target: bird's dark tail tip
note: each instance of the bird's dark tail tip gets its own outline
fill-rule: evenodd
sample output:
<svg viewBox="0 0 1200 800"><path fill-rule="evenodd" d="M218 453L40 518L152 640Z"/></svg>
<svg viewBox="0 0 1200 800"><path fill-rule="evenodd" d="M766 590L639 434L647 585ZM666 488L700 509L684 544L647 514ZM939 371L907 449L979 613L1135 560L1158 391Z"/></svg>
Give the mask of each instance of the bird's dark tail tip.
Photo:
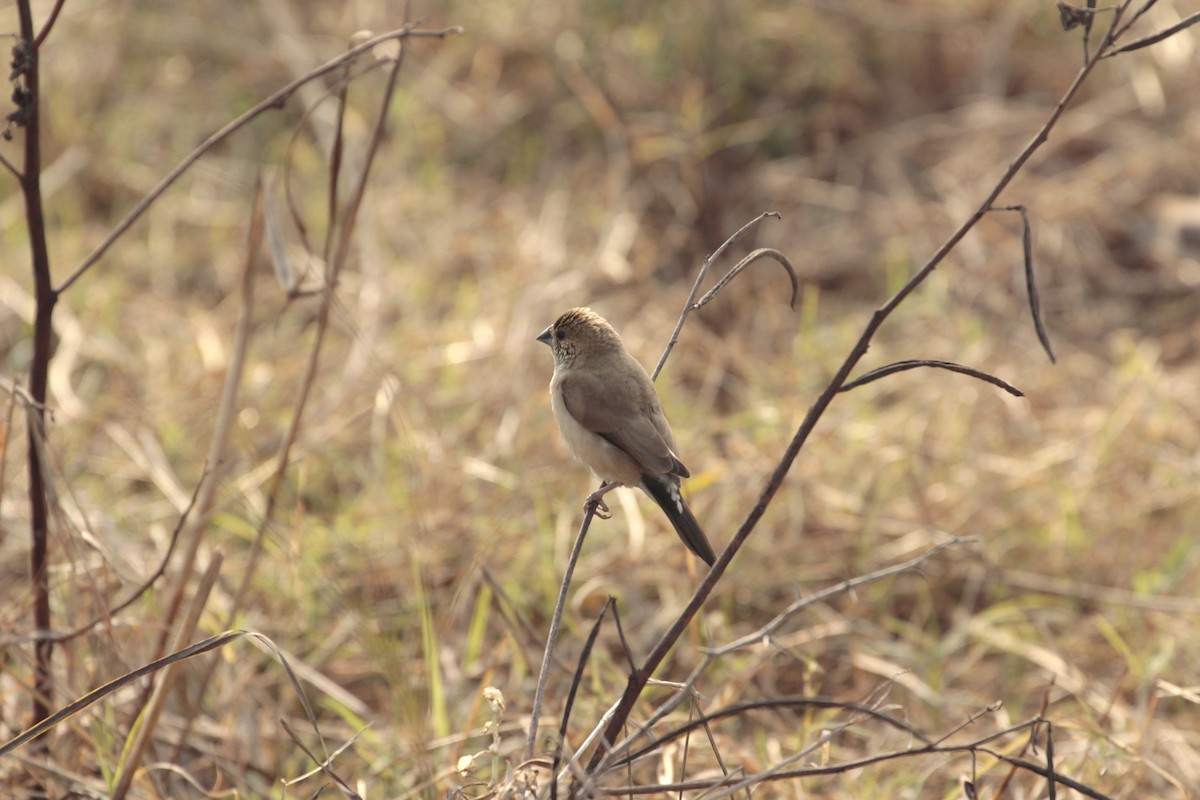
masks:
<svg viewBox="0 0 1200 800"><path fill-rule="evenodd" d="M680 493L678 482L653 475L643 475L642 487L647 493L662 509L689 550L711 567L715 562L715 554L701 527Z"/></svg>

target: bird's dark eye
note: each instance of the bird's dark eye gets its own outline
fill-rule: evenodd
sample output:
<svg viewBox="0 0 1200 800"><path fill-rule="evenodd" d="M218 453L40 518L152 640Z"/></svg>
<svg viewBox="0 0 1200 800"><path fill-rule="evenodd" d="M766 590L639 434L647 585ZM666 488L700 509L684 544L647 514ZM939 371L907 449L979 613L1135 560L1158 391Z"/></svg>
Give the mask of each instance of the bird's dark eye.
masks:
<svg viewBox="0 0 1200 800"><path fill-rule="evenodd" d="M557 330L555 334L555 338L560 341L564 340L566 337L565 332L561 330Z"/></svg>

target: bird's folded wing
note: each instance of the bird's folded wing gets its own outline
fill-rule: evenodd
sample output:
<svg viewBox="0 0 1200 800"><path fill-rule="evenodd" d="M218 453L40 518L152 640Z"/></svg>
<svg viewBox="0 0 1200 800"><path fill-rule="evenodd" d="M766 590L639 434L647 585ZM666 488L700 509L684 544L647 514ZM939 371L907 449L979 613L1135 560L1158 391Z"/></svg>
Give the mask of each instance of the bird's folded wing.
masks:
<svg viewBox="0 0 1200 800"><path fill-rule="evenodd" d="M655 474L675 474L684 476L688 474L655 424L652 414L662 414L653 407L647 408L643 399L622 391L592 374L574 373L564 377L560 384L564 404L569 413L586 429L601 436L630 456L644 472Z"/></svg>

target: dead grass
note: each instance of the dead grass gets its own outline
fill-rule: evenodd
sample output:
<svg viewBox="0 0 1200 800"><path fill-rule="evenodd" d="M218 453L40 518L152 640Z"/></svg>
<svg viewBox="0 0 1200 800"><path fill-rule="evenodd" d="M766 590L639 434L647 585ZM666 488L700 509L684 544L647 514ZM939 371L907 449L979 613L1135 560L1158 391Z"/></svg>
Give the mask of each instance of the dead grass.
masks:
<svg viewBox="0 0 1200 800"><path fill-rule="evenodd" d="M695 511L722 547L749 507L789 436L876 306L958 223L1038 126L1080 62L1078 36L1060 32L1051 4L978 2L623 6L537 1L513 8L442 2L416 9L434 24L463 24L466 36L413 46L361 222L355 263L343 283L327 356L249 606L235 624L270 636L299 670L330 747L362 734L334 765L365 797L443 796L468 779L453 773L460 756L487 748L485 685L504 691L501 756L518 760L546 622L589 479L559 444L544 393L552 364L532 337L565 306L590 303L612 320L647 364L657 357L700 260L731 232L764 209L784 216L759 228L756 244L782 249L803 273L803 298L793 314L775 265L757 266L691 322L659 382L687 462ZM1020 401L951 373L906 372L835 401L776 502L661 677L683 681L705 647L746 635L800 595L913 556L952 533L978 539L913 573L808 610L768 644L722 659L700 683L704 709L789 694L862 702L881 695L914 727L938 736L999 701L959 737L972 739L1043 713L1054 725L1056 769L1111 797L1193 797L1200 782L1198 481L1197 252L1163 223L1162 202L1200 190L1200 114L1194 101L1194 32L1104 66L1049 144L1002 200L1029 205L1045 313L1060 363L1046 364L1024 308L1019 221L1001 214L986 220L883 330L864 368L903 358L949 358L999 375L1027 393ZM301 106L295 102L202 162L59 304L59 375L51 380L53 476L61 508L54 539L55 623L66 629L103 611L152 570L202 470L237 311L237 276L256 171L279 162ZM118 4L67 8L45 54L50 177L54 270L64 275L148 188L206 134L295 75L280 32L314 64L335 54L354 30L398 25L366 5L284 4L210 3L197 16ZM284 717L319 754L291 686L275 659L242 641L206 658L217 667L204 697L189 692L210 664L188 666L136 785L139 796L191 796L176 768L210 791L263 797L314 766L277 724ZM201 627L216 634L238 582L312 334L315 300L285 303L265 266L231 468L204 555L222 551L226 562ZM593 615L614 594L634 655L641 655L691 594L695 568L650 506L621 497L586 545L559 655L573 666ZM7 666L0 678L2 739L25 727L30 649L11 644L29 633L23 424L9 431L0 560ZM0 785L35 773L61 789L105 793L140 701L134 691L111 696L54 731L52 765L6 759ZM59 704L147 662L164 600L155 595L56 652ZM943 754L773 785L777 797L954 797L972 759ZM751 774L801 750L847 720L844 712L807 710L743 715L713 727L723 763ZM0 202L11 268L0 280L3 374L19 378L27 367L25 242L16 194ZM626 666L614 630L603 632L572 716L574 746L624 687ZM837 764L907 746L904 733L859 721L800 762ZM684 780L717 765L700 734L684 756L673 744L614 783ZM979 796L1044 797L1045 781L979 760ZM294 154L300 196L319 220L324 158L306 134ZM356 86L352 113L365 128L381 78ZM557 720L569 679L552 679L548 712ZM1017 756L1027 733L995 745ZM655 689L638 719L669 694ZM320 776L288 791L312 793Z"/></svg>

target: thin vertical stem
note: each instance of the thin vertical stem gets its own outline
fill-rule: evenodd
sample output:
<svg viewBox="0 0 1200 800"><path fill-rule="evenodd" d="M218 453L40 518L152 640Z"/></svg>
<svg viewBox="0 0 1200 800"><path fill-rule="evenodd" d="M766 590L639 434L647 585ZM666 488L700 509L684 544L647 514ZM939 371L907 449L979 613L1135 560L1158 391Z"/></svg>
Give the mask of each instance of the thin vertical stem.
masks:
<svg viewBox="0 0 1200 800"><path fill-rule="evenodd" d="M45 407L49 366L52 355L52 313L58 297L52 285L40 183L41 163L40 140L39 43L36 39L30 0L19 0L17 5L20 31L14 50L13 78L18 87L16 92L18 123L24 130L24 162L19 178L25 206L35 293L34 350L30 368L29 389L31 400L27 407L28 457L28 478L31 524L31 575L34 599L34 628L40 633L51 629L49 585L48 506L41 450L45 434ZM49 638L39 637L35 644L32 724L36 724L48 716L53 697L52 661L53 643Z"/></svg>

